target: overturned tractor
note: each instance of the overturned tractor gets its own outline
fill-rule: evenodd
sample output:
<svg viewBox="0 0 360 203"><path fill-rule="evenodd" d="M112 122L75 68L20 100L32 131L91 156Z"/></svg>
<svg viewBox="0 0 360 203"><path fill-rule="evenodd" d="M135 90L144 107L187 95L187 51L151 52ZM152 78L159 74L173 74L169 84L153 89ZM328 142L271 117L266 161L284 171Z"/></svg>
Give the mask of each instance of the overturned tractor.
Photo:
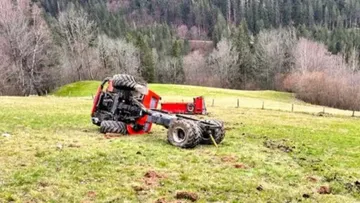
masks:
<svg viewBox="0 0 360 203"><path fill-rule="evenodd" d="M152 124L161 125L168 129L167 136L168 142L175 146L183 148L193 148L199 144L210 144L214 143L218 144L224 139L225 133L223 122L215 120L200 120L176 114L172 114L161 110L157 110L158 103L162 99L159 95L147 88L146 84L138 83L132 75L120 74L103 80L98 89L95 97L91 114L93 124L100 126L100 133L117 133L125 135L137 135L150 132Z"/></svg>

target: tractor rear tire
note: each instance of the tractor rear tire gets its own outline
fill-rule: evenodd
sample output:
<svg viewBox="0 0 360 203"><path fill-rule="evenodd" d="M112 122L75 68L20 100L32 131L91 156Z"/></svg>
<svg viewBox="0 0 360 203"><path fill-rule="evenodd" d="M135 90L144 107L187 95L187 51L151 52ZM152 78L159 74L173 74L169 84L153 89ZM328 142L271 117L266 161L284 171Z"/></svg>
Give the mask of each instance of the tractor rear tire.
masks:
<svg viewBox="0 0 360 203"><path fill-rule="evenodd" d="M223 122L216 120L204 120L204 122L211 123L209 124L215 125L220 128L218 128L213 130L211 130L211 133L216 143L216 144L220 144L223 140L225 136L225 131ZM203 128L202 131L202 138L200 143L203 144L208 145L212 145L213 143L210 136L209 132L206 132Z"/></svg>
<svg viewBox="0 0 360 203"><path fill-rule="evenodd" d="M114 87L117 88L123 87L134 88L137 83L136 82L135 78L133 76L125 74L116 74L118 75L114 75L112 80L113 84Z"/></svg>
<svg viewBox="0 0 360 203"><path fill-rule="evenodd" d="M180 120L175 120L171 123L167 134L168 142L173 145L182 148L193 148L197 146L200 143L201 139L201 130L198 125L194 122L189 120L182 119Z"/></svg>
<svg viewBox="0 0 360 203"><path fill-rule="evenodd" d="M147 94L147 86L148 85L137 82L134 76L129 75L125 74L116 74L118 75L114 75L112 79L112 84L114 88L119 89L127 88L133 90L140 92L142 94Z"/></svg>
<svg viewBox="0 0 360 203"><path fill-rule="evenodd" d="M105 134L108 133L115 133L119 134L126 135L128 134L127 129L127 127L125 123L116 121L103 121L102 123L101 121L100 132Z"/></svg>

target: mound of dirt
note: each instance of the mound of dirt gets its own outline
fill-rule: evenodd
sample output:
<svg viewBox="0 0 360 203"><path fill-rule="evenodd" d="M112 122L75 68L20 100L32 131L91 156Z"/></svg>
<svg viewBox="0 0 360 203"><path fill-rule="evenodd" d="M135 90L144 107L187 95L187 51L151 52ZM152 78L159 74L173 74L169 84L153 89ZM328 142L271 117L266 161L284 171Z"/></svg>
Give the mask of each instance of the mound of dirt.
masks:
<svg viewBox="0 0 360 203"><path fill-rule="evenodd" d="M146 185L151 186L158 186L159 184L159 180L163 178L165 178L165 176L154 171L149 171L145 173L144 177L144 181Z"/></svg>
<svg viewBox="0 0 360 203"><path fill-rule="evenodd" d="M240 163L236 164L235 163L234 167L240 169L248 169L249 167L244 164Z"/></svg>
<svg viewBox="0 0 360 203"><path fill-rule="evenodd" d="M197 194L192 192L187 192L183 191L181 192L177 192L176 197L175 195L176 199L185 199L189 200L193 202L197 201L199 198Z"/></svg>
<svg viewBox="0 0 360 203"><path fill-rule="evenodd" d="M154 202L157 203L167 203L166 199L165 198L161 198L159 199L158 199Z"/></svg>
<svg viewBox="0 0 360 203"><path fill-rule="evenodd" d="M331 192L331 188L328 186L322 186L316 191L320 194L330 194Z"/></svg>

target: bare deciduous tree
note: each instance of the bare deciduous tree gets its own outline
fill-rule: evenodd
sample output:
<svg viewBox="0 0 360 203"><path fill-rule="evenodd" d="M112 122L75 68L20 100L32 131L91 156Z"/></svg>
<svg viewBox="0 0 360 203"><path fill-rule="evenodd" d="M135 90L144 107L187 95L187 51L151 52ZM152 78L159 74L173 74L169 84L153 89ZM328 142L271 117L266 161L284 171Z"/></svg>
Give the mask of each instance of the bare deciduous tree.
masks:
<svg viewBox="0 0 360 203"><path fill-rule="evenodd" d="M138 49L132 44L128 43L124 40L120 39L111 39L108 37L103 35L98 37L98 50L101 67L105 73L109 75L121 73L128 74L136 76L141 75L140 70L141 63L140 60L140 53Z"/></svg>
<svg viewBox="0 0 360 203"><path fill-rule="evenodd" d="M293 54L295 58L295 68L296 70L304 73L310 71L320 71L328 69L338 70L347 68L342 56L338 55L333 55L329 52L324 44L319 43L303 38L301 38L297 44ZM333 68L335 66L338 68Z"/></svg>
<svg viewBox="0 0 360 203"><path fill-rule="evenodd" d="M276 77L280 74L288 72L291 67L294 60L291 53L297 41L295 31L295 30L290 28L288 29L281 29L265 31L260 32L257 38L257 42L255 46L255 58L256 56L255 64L258 72L257 76L257 80L262 83L264 87L271 89L276 89L276 80L281 79Z"/></svg>
<svg viewBox="0 0 360 203"><path fill-rule="evenodd" d="M158 61L156 69L157 69L156 74L157 72L157 78L160 82L165 83L173 83L178 84L183 82L184 76L183 72L181 70L183 65L182 63L182 59L181 59L174 57L170 57L166 56L161 59L163 60Z"/></svg>
<svg viewBox="0 0 360 203"><path fill-rule="evenodd" d="M217 75L213 75L211 72L210 68L206 65L206 58L199 51L195 51L184 57L184 71L186 80L186 84L205 86L220 86L219 81Z"/></svg>
<svg viewBox="0 0 360 203"><path fill-rule="evenodd" d="M231 85L240 73L239 72L237 65L238 58L239 54L234 50L232 50L232 47L231 42L225 39L222 39L218 44L217 49L214 50L209 56L208 60L208 64L211 68L212 74L218 75L222 87L231 88Z"/></svg>
<svg viewBox="0 0 360 203"><path fill-rule="evenodd" d="M68 9L60 13L56 29L61 39L61 51L62 71L63 81L68 82L73 82L78 80L91 79L96 78L97 60L92 56L96 55L96 49L93 45L97 37L97 31L95 22L89 20L86 12L81 9L75 9L73 5L70 3Z"/></svg>
<svg viewBox="0 0 360 203"><path fill-rule="evenodd" d="M355 70L359 69L357 60L355 56L346 64L343 56L339 55L333 55L329 53L324 45L305 39L300 39L294 54L296 58L295 63L295 68L286 81L290 87L297 95L297 97L311 103L324 105L349 110L360 110L360 73ZM290 80L296 78L296 80L290 81Z"/></svg>
<svg viewBox="0 0 360 203"><path fill-rule="evenodd" d="M7 94L18 95L29 95L35 93L40 95L45 94L49 82L52 82L50 75L51 40L49 30L46 23L42 18L40 8L29 0L19 0L15 1L9 0L2 0L0 3L0 56L4 61L0 66L1 82L3 87L1 91Z"/></svg>

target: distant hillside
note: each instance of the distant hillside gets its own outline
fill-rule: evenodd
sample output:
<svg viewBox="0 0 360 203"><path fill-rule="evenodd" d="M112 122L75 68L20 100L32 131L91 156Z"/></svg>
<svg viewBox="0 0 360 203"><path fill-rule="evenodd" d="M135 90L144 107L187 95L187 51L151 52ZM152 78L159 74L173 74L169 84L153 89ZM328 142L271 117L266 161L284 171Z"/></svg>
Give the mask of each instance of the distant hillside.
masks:
<svg viewBox="0 0 360 203"><path fill-rule="evenodd" d="M216 88L205 87L185 85L158 84L157 84L148 84L149 88L157 93L161 95L172 96L180 96L189 97L202 96L214 98L223 97L244 97L264 99L282 101L288 102L289 101L294 100L294 95L290 93L271 91L251 91L235 90ZM75 97L90 96L95 94L97 89L100 84L100 81L82 81L73 83L60 87L59 89L51 94L55 96L66 97Z"/></svg>

